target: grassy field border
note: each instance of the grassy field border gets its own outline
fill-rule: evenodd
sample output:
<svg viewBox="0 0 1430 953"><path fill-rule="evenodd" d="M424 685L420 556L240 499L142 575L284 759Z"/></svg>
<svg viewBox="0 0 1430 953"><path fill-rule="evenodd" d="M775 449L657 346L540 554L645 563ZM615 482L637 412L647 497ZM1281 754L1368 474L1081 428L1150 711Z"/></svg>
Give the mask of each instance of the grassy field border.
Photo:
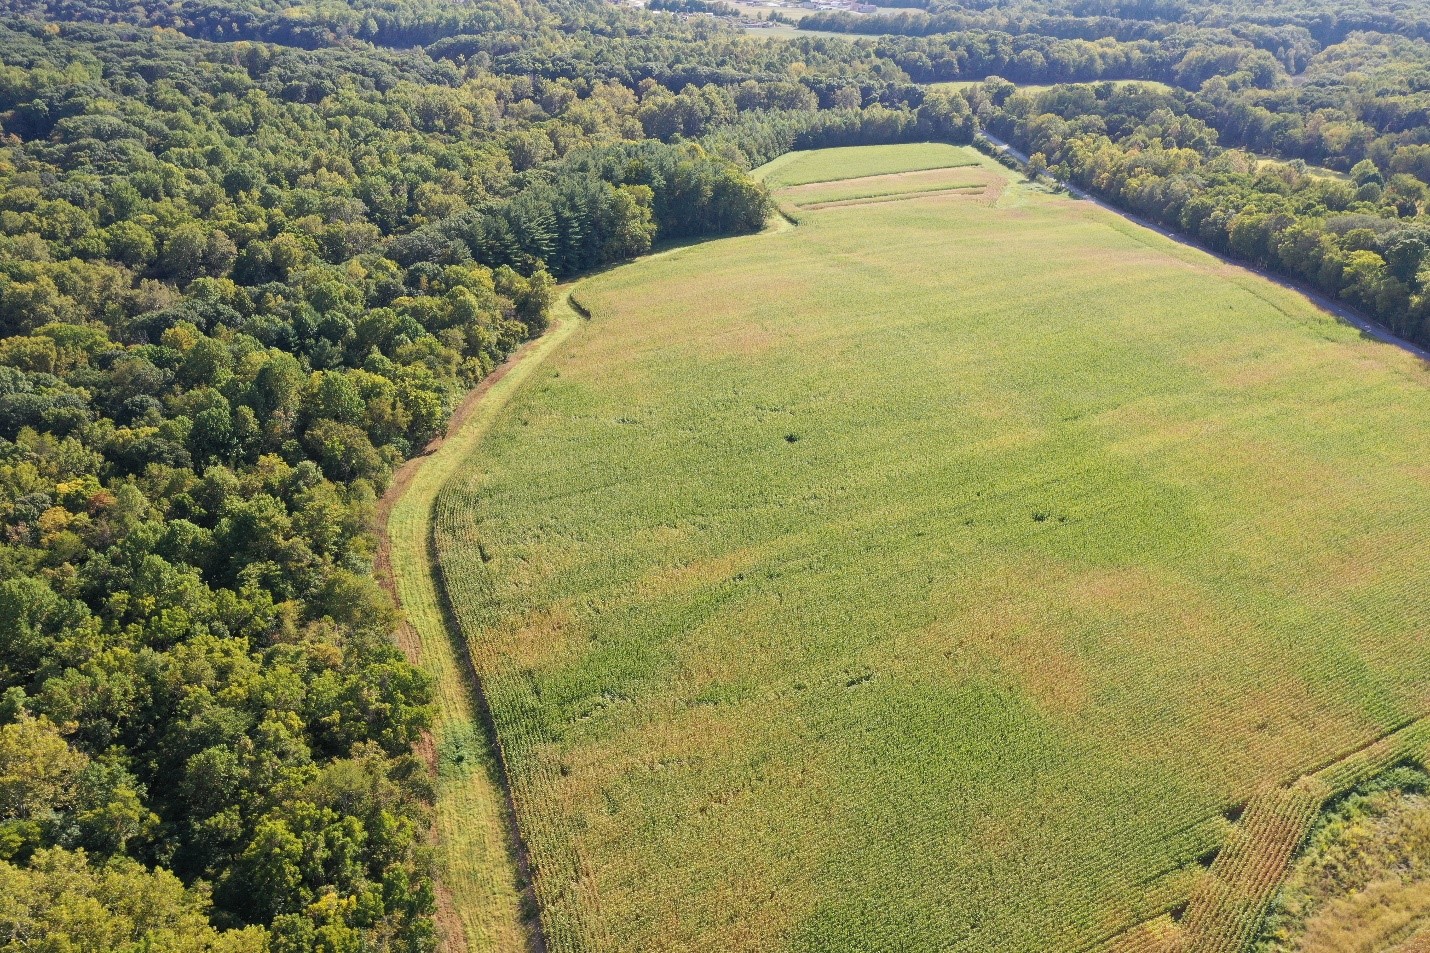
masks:
<svg viewBox="0 0 1430 953"><path fill-rule="evenodd" d="M561 297L548 332L525 345L467 396L454 415L445 438L440 438L398 470L379 510L379 575L404 612L405 620L396 637L409 658L431 679L435 698L433 728L421 751L436 775L437 799L431 839L438 875L438 922L444 949L524 953L545 950L522 844L485 702L465 641L450 621L450 611L437 578L432 550L432 508L439 492L489 430L500 411L543 361L577 330L582 322L567 293Z"/></svg>

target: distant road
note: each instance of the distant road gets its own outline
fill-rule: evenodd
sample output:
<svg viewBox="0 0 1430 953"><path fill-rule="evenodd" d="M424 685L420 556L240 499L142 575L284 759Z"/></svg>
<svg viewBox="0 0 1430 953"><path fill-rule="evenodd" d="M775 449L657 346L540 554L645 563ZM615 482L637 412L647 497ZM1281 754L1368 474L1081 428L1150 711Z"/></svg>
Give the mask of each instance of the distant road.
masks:
<svg viewBox="0 0 1430 953"><path fill-rule="evenodd" d="M1400 348L1430 363L1430 351L1396 336L1382 326L1344 305L1303 284L1215 251L1188 237L1118 207L1069 182L1053 179L1075 197L1085 200L1176 242L1209 254L1221 261L1247 269L1285 288L1302 294L1318 306L1377 340ZM1029 160L1026 155L998 137L984 131L978 135L997 150L1009 154L1023 164Z"/></svg>

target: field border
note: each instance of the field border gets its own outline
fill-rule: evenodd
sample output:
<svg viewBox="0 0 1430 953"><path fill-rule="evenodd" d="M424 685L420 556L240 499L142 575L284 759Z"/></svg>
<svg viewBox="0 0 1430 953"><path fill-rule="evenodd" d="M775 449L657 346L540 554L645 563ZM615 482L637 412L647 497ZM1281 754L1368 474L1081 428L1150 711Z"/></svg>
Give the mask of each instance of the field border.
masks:
<svg viewBox="0 0 1430 953"><path fill-rule="evenodd" d="M1193 888L1175 908L1131 925L1084 950L1106 953L1241 953L1250 947L1318 817L1338 799L1397 764L1412 762L1430 767L1430 714L1409 718L1373 740L1307 772L1262 789L1227 812L1240 812L1229 834Z"/></svg>
<svg viewBox="0 0 1430 953"><path fill-rule="evenodd" d="M815 180L789 185L772 187L772 191L781 191L819 185L829 185L839 183L891 177L927 172L978 167L982 165L978 160L959 163L922 166L893 172ZM956 147L961 144L950 144Z"/></svg>
<svg viewBox="0 0 1430 953"><path fill-rule="evenodd" d="M1285 877L1320 814L1328 804L1399 763L1410 761L1424 764L1430 751L1430 719L1423 716L1406 720L1388 732L1335 761L1252 797L1226 844L1217 855L1190 901L1182 921L1188 933L1189 949L1211 953L1237 953L1252 943Z"/></svg>
<svg viewBox="0 0 1430 953"><path fill-rule="evenodd" d="M1209 247L1192 236L1156 223L1116 205L1110 200L1092 193L1070 182L1049 175L1049 180L1066 191L1073 199L1087 202L1133 225L1152 232L1179 245L1205 254L1224 264L1231 265L1304 297L1318 309L1361 332L1363 337L1398 348L1430 364L1430 349L1423 348L1395 334L1387 327L1363 314L1348 304L1332 298L1293 278L1272 272L1255 264ZM1025 167L1029 157L1005 140L985 130L979 130L976 140L985 144L991 151L990 157L1004 156Z"/></svg>
<svg viewBox="0 0 1430 953"><path fill-rule="evenodd" d="M458 627L435 549L435 507L442 490L484 438L503 409L540 364L591 318L590 310L576 297L578 285L608 267L558 287L559 296L546 333L527 341L462 398L445 431L395 471L390 485L379 501L375 522L379 545L374 560L377 579L404 614L394 638L409 660L431 679L435 696L433 725L416 747L437 784L436 807L428 841L437 859L435 881L440 948L450 953L494 950L503 953L545 953L547 946L533 869L518 822L512 790L492 715L467 641ZM470 797L456 804L443 794L441 767L444 744L475 736L481 751L462 750L478 762L462 781ZM799 223L773 204L762 234L783 231ZM670 242L635 260L660 257L702 240Z"/></svg>
<svg viewBox="0 0 1430 953"><path fill-rule="evenodd" d="M438 796L429 842L436 856L439 930L443 949L456 953L470 949L522 953L544 953L546 946L538 907L534 901L531 872L484 693L466 642L452 622L451 610L433 554L433 510L438 493L490 429L494 419L537 367L585 321L565 288L548 331L527 342L464 397L443 435L399 468L379 505L377 520L379 544L375 567L379 580L405 614L395 639L411 661L430 678L436 698L434 724L418 747L436 781ZM444 746L471 739L484 750L461 752L479 762L455 782L467 795L458 801L443 796L444 780L438 766Z"/></svg>

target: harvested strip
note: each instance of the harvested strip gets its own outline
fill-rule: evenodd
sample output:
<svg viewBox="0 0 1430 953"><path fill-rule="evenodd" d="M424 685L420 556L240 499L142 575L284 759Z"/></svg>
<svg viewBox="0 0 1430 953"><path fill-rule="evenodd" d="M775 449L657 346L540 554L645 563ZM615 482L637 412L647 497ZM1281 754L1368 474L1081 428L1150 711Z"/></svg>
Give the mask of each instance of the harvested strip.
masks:
<svg viewBox="0 0 1430 953"><path fill-rule="evenodd" d="M975 167L980 164L975 158L963 162L947 163L903 170L899 172L881 173L877 175L852 178L837 177L803 182L786 188L793 188L849 181L856 181L860 178L878 178L888 176L899 176L922 172L939 171L953 169Z"/></svg>
<svg viewBox="0 0 1430 953"><path fill-rule="evenodd" d="M802 210L809 211L841 207L874 204L920 198L952 192L959 192L971 195L983 195L987 187L981 183L951 186L942 188L869 196L863 196L849 199L813 202L801 204L796 203L796 207Z"/></svg>
<svg viewBox="0 0 1430 953"><path fill-rule="evenodd" d="M923 190L954 185L990 184L997 176L989 170L984 168L965 168L961 169L942 169L924 173L868 177L812 186L780 190L776 195L784 201L806 203L870 197Z"/></svg>
<svg viewBox="0 0 1430 953"><path fill-rule="evenodd" d="M922 169L808 183L783 188L778 190L782 195L828 191L831 186L860 187L866 184L876 186L898 183L918 184L927 181L936 182L952 178L966 178L969 172L976 173L981 171L976 162L961 165Z"/></svg>

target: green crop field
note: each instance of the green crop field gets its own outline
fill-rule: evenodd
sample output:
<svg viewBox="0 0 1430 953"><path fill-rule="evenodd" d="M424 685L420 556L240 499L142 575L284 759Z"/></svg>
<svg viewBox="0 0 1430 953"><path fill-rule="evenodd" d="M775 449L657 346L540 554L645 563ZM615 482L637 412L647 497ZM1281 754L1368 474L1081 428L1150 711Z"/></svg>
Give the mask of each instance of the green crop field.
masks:
<svg viewBox="0 0 1430 953"><path fill-rule="evenodd" d="M820 183L830 183L871 176L948 169L978 165L982 162L981 156L972 149L940 143L921 143L888 148L849 147L787 153L756 171L756 176L772 189L776 189Z"/></svg>
<svg viewBox="0 0 1430 953"><path fill-rule="evenodd" d="M530 375L438 497L434 519L441 576L484 683L534 873L545 938L551 951L1060 951L1155 948L1180 936L1194 949L1242 949L1310 818L1329 795L1425 746L1430 626L1430 371L1410 355L1364 339L1293 293L1075 200L1042 192L968 150L925 146L832 151L783 158L766 178L775 187L961 165L991 186L800 212L800 226L678 249L583 281L574 296L591 316Z"/></svg>

